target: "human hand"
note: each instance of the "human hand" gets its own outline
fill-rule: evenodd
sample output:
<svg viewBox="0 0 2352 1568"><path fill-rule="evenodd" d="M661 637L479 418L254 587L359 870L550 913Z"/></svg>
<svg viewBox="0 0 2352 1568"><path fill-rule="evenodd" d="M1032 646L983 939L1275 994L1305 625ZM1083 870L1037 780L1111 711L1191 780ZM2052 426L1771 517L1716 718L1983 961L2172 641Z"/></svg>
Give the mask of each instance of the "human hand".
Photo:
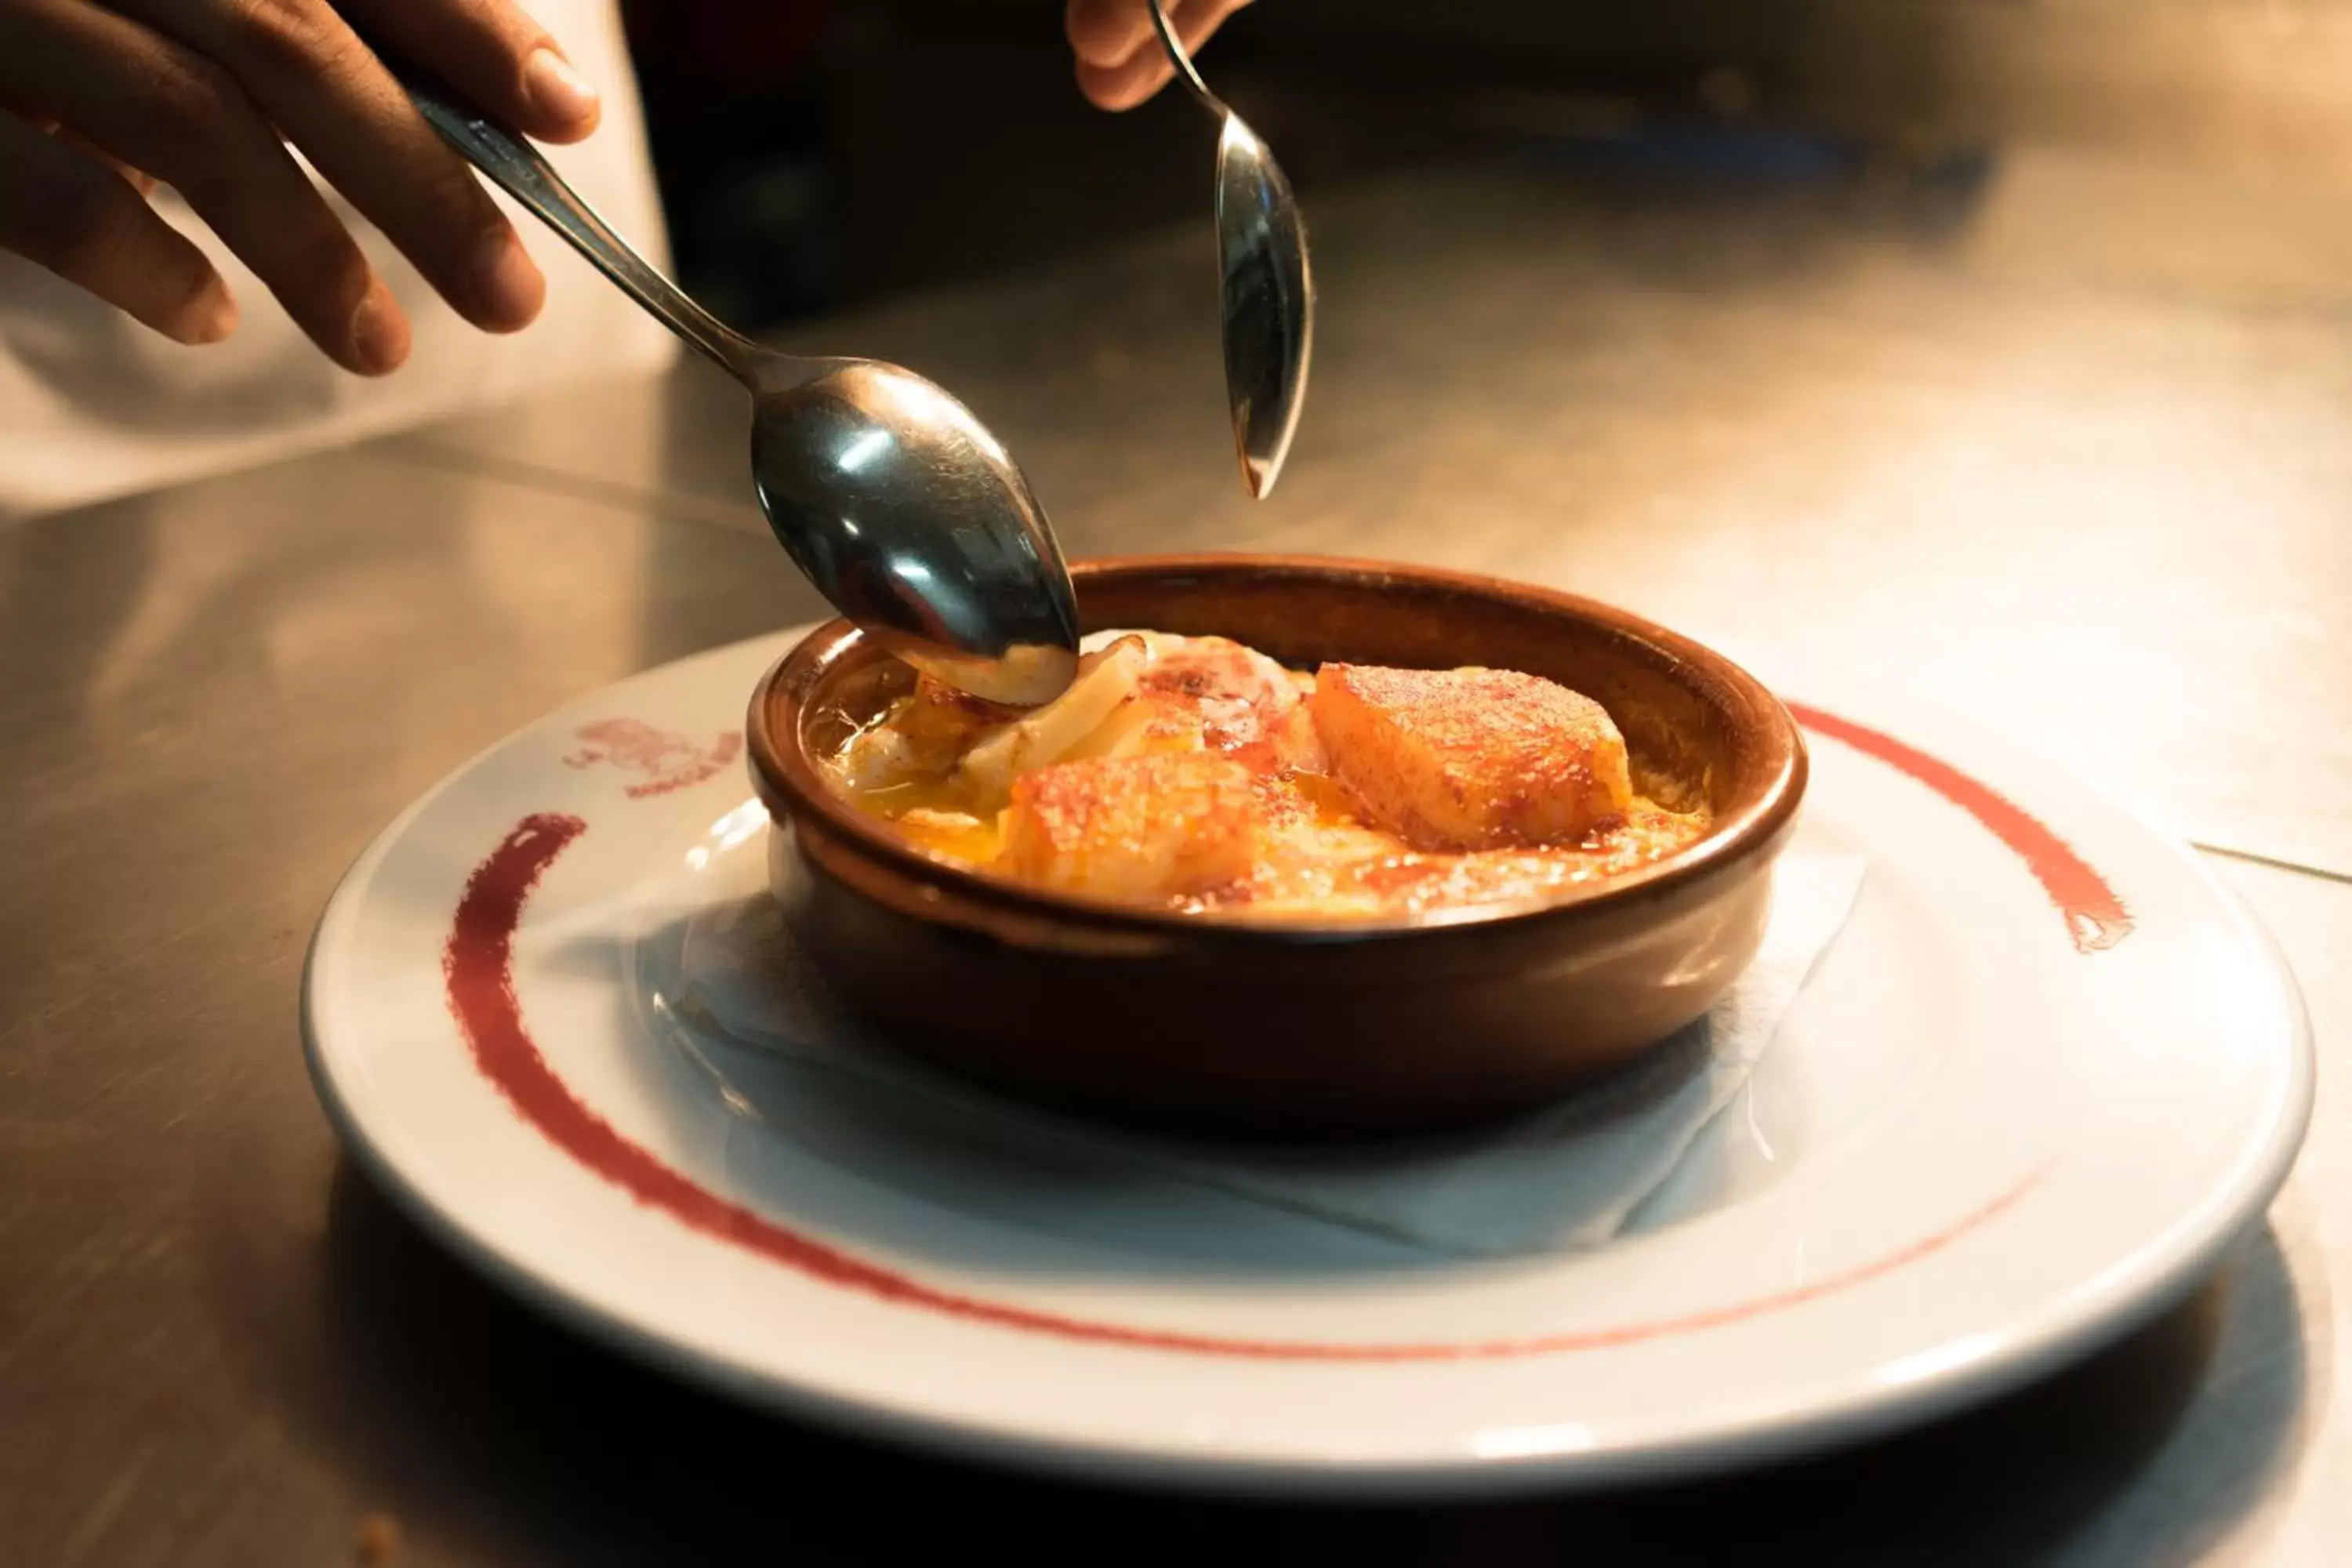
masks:
<svg viewBox="0 0 2352 1568"><path fill-rule="evenodd" d="M153 211L144 196L164 181L264 282L307 334L335 362L363 375L389 373L407 356L411 331L399 305L289 150L289 144L389 237L461 316L489 331L515 331L539 314L546 286L515 232L464 163L421 119L390 73L352 30L354 23L525 133L553 143L580 141L596 127L599 101L542 28L506 0L0 0L0 246L49 268L168 336L190 344L220 341L235 328L238 307L204 254Z"/></svg>
<svg viewBox="0 0 2352 1568"><path fill-rule="evenodd" d="M1172 78L1173 70L1159 41L1145 0L1067 0L1065 28L1076 57L1078 82L1086 97L1103 110L1122 110L1145 102ZM1166 0L1170 21L1188 53L1197 50L1232 14L1250 0Z"/></svg>

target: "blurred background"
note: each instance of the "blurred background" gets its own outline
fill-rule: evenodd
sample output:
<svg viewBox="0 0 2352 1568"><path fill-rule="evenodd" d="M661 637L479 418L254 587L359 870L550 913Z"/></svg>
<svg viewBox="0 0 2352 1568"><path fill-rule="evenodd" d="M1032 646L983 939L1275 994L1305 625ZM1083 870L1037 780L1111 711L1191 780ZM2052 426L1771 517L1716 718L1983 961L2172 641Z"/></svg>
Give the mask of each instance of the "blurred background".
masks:
<svg viewBox="0 0 2352 1568"><path fill-rule="evenodd" d="M1507 0L1261 0L1231 19L1206 54L1212 81L1265 137L1310 203L1316 190L1368 175L1500 152L1706 181L1827 182L1867 196L1900 190L1948 202L1961 222L1985 199L2009 142L2165 169L2158 200L2178 206L2201 170L2218 185L2334 189L2352 152L2352 7L2333 0L1675 0L1670 3L1528 5ZM1171 93L1124 116L1096 112L1076 93L1057 0L630 0L625 7L679 265L688 284L723 314L758 328L968 277L1004 272L1180 220L1206 223L1209 146L1194 108ZM2117 201L2116 226L2104 240L2119 266L2189 273L2276 246L2274 235L2231 236L2238 199L2218 225L2170 223L2106 179L2100 199Z"/></svg>
<svg viewBox="0 0 2352 1568"><path fill-rule="evenodd" d="M2351 696L2331 648L2352 552L2352 0L1255 0L1206 48L1205 74L1274 148L1300 191L1323 294L1315 388L1282 491L1259 505L1232 479L1212 308L1209 128L1179 93L1107 115L1076 91L1059 0L635 0L631 18L675 246L688 284L722 311L806 351L893 357L954 388L1020 456L1073 554L1151 547L1346 551L1555 581L1796 665L1864 662L2138 786L2182 832L2352 873L2352 827L2327 790L2286 791L2236 759L2298 748L2322 778L2352 763ZM689 364L661 391L593 387L408 444L409 454L608 495L650 496L760 535L743 488L734 389ZM2213 716L2212 743L2147 766L2116 763L2178 725L2184 702ZM2274 726L2242 700L2246 669L2273 671ZM2231 594L2260 613L2215 615ZM1826 596L1838 616L1791 613Z"/></svg>

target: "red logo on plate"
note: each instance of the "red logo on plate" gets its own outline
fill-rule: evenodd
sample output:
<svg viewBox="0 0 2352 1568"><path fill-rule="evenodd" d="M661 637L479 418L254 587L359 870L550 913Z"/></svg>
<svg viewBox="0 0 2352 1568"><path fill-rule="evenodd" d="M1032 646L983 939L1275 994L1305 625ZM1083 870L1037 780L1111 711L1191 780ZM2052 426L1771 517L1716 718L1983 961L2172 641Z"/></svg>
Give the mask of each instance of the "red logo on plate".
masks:
<svg viewBox="0 0 2352 1568"><path fill-rule="evenodd" d="M738 731L723 731L707 744L625 718L593 721L574 731L583 749L563 757L565 765L578 770L606 763L637 777L625 787L630 799L655 796L698 784L717 775L739 756L743 740Z"/></svg>

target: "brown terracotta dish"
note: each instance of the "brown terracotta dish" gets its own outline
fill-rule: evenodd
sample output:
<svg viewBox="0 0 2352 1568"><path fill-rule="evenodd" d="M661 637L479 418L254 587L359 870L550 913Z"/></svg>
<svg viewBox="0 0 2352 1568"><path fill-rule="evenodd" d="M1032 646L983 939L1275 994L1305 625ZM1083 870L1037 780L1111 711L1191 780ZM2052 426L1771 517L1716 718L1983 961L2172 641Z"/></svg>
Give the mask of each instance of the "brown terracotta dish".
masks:
<svg viewBox="0 0 2352 1568"><path fill-rule="evenodd" d="M1623 1063L1706 1010L1755 955L1768 911L1770 866L1791 831L1808 766L1797 725L1771 693L1723 657L1625 612L1549 590L1423 568L1306 557L1200 556L1118 558L1073 567L1084 626L1227 637L1306 670L1328 661L1433 669L1477 665L1541 676L1597 700L1614 720L1638 768L1677 782L1711 809L1712 828L1686 848L1539 903L1457 911L1440 921L1256 924L1051 894L922 850L837 793L821 759L909 688L913 674L843 621L817 629L771 671L752 698L747 727L751 773L775 822L772 886L795 937L845 997L936 1065L1020 1098L1125 1124L1204 1137L1314 1141L1424 1131L1521 1110Z"/></svg>

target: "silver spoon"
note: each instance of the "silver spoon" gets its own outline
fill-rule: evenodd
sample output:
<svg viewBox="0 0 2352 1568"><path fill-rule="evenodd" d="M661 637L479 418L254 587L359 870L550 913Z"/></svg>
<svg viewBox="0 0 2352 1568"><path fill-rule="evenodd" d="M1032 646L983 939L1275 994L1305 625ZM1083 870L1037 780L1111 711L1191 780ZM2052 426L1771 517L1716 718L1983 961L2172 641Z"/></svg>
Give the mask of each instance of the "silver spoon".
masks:
<svg viewBox="0 0 2352 1568"><path fill-rule="evenodd" d="M1268 149L1231 109L1209 90L1177 38L1160 0L1148 0L1155 29L1181 82L1220 124L1215 204L1222 274L1223 334L1229 402L1244 477L1253 496L1262 498L1273 489L1295 435L1307 384L1313 339L1314 289L1303 225L1291 188Z"/></svg>
<svg viewBox="0 0 2352 1568"><path fill-rule="evenodd" d="M896 365L866 359L793 357L761 347L719 322L615 234L523 138L397 63L393 68L424 118L473 165L541 218L652 315L742 384L753 395L751 461L758 498L775 535L816 588L844 615L903 659L965 691L992 700L1032 706L1057 696L1074 678L1079 633L1071 579L1045 513L1007 451L960 402L929 380Z"/></svg>

